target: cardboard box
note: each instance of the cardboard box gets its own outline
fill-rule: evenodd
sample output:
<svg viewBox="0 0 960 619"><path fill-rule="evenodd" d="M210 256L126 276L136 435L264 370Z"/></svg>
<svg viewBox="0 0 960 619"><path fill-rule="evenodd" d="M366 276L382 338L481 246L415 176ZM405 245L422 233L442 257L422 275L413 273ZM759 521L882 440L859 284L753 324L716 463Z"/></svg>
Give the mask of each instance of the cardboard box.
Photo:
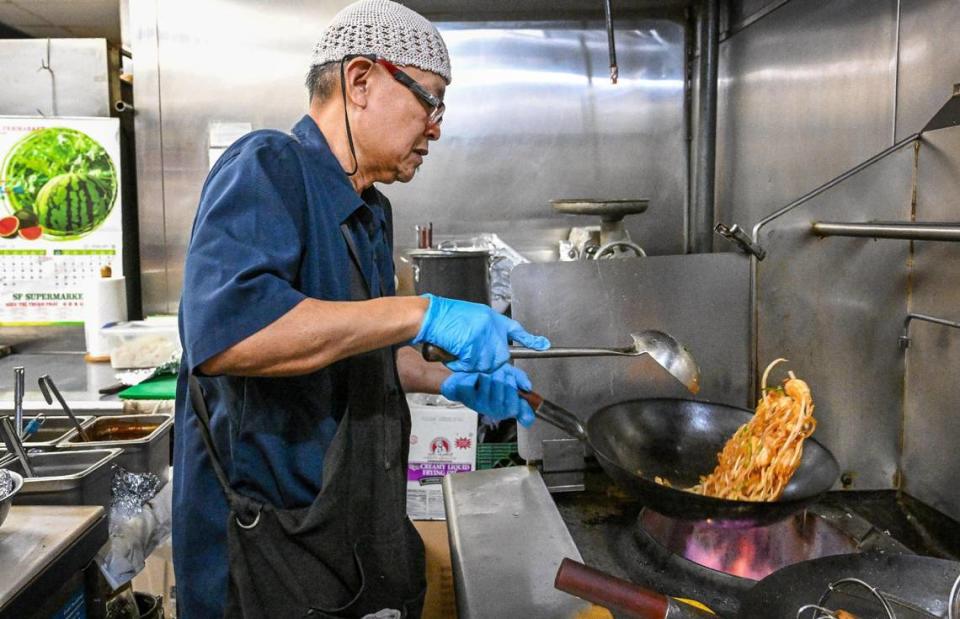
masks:
<svg viewBox="0 0 960 619"><path fill-rule="evenodd" d="M414 523L424 542L426 558L427 591L422 619L457 619L457 611L447 524L442 521L420 521Z"/></svg>
<svg viewBox="0 0 960 619"><path fill-rule="evenodd" d="M172 558L172 545L171 538L167 537L165 541L158 545L151 555L145 558L145 567L132 581L133 590L162 596L165 616L168 619L176 619L176 592Z"/></svg>
<svg viewBox="0 0 960 619"><path fill-rule="evenodd" d="M412 520L445 520L441 482L444 476L453 472L466 472L474 470L476 457L476 443L477 413L463 405L452 404L438 396L426 396L422 394L410 394L408 398L412 420L407 481L407 513Z"/></svg>

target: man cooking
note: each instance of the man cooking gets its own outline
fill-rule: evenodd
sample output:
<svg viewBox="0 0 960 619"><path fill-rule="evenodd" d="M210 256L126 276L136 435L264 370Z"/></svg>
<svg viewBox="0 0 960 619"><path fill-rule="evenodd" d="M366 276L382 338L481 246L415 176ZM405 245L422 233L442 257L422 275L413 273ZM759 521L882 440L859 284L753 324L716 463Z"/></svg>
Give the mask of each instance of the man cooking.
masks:
<svg viewBox="0 0 960 619"><path fill-rule="evenodd" d="M550 343L483 305L430 296L395 297L391 206L373 183L409 182L441 133L444 91L451 78L447 49L438 31L422 16L390 0L362 0L337 13L315 47L308 79L310 110L288 133L259 130L238 140L216 163L204 184L186 258L179 322L184 352L176 403L173 537L179 611L183 619L206 617L418 617L425 591L423 546L405 513L406 462L410 424L403 391L441 393L487 415L532 423L533 412L517 391L532 389L526 374L508 364L508 342L543 350ZM459 358L447 367L424 362L409 344L433 343Z"/></svg>

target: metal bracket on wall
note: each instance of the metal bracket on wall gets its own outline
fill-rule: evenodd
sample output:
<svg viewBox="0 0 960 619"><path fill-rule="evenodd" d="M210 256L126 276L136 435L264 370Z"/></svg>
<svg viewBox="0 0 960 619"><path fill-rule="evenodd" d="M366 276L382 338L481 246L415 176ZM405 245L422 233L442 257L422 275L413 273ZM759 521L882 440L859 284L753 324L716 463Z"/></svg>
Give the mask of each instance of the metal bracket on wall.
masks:
<svg viewBox="0 0 960 619"><path fill-rule="evenodd" d="M956 322L923 314L915 313L909 313L904 321L904 325L902 334L899 338L900 347L905 350L910 346L911 341L909 335L909 327L912 320L918 320L949 327L960 329L960 322Z"/></svg>

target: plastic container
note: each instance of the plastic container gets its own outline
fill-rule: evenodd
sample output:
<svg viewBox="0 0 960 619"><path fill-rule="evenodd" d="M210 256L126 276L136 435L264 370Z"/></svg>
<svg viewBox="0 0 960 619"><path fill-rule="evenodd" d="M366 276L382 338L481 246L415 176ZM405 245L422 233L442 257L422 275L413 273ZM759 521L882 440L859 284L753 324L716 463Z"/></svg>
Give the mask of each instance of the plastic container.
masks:
<svg viewBox="0 0 960 619"><path fill-rule="evenodd" d="M485 470L495 468L501 468L518 465L520 461L518 451L518 443L514 442L506 443L481 443L477 445L477 470Z"/></svg>
<svg viewBox="0 0 960 619"><path fill-rule="evenodd" d="M102 328L101 333L109 341L111 366L115 368L153 368L167 362L181 351L177 321L176 316L149 318L143 321L131 321L118 323Z"/></svg>

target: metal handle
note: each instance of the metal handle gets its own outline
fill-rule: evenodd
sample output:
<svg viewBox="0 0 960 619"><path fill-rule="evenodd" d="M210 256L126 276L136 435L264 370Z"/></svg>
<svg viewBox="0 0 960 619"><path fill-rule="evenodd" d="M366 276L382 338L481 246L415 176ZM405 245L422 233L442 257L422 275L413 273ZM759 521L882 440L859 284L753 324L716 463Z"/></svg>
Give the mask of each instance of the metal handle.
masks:
<svg viewBox="0 0 960 619"><path fill-rule="evenodd" d="M23 366L14 367L14 401L15 423L15 431L19 437L23 431L23 401L25 386L25 370Z"/></svg>
<svg viewBox="0 0 960 619"><path fill-rule="evenodd" d="M577 416L556 404L545 399L539 394L535 392L520 391L519 395L528 402L538 418L552 425L585 442L589 441L586 428Z"/></svg>
<svg viewBox="0 0 960 619"><path fill-rule="evenodd" d="M533 359L606 356L634 356L640 354L634 347L616 348L552 347L546 350L536 350L523 347L511 346L510 351L511 359ZM425 360L431 362L448 362L456 360L455 356L441 348L431 344L423 344L421 348L422 355Z"/></svg>
<svg viewBox="0 0 960 619"><path fill-rule="evenodd" d="M69 407L49 375L45 374L38 379L38 384L45 399L48 404L52 404L52 400L50 392L55 396L65 414L69 417L75 426L81 439L86 442L90 441L89 437L86 433L82 426Z"/></svg>
<svg viewBox="0 0 960 619"><path fill-rule="evenodd" d="M19 438L14 429L9 416L0 417L0 436L7 447L8 451L13 454L20 460L24 473L24 477L33 477L35 476L27 455Z"/></svg>

